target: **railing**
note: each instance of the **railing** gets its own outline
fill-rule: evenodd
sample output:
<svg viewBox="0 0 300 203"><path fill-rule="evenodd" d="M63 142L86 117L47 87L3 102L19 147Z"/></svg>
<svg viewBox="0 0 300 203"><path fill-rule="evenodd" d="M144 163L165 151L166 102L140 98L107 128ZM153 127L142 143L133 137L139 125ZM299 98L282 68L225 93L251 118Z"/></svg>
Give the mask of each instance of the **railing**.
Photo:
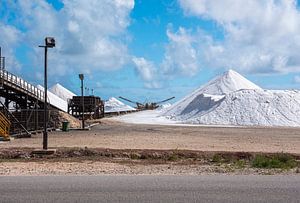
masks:
<svg viewBox="0 0 300 203"><path fill-rule="evenodd" d="M5 57L1 57L1 53L0 53L0 69L5 69ZM1 51L0 51L1 52Z"/></svg>
<svg viewBox="0 0 300 203"><path fill-rule="evenodd" d="M44 100L44 91L41 90L35 86L31 84L19 77L13 74L12 74L5 70L1 69L0 72L0 77L3 81L1 82L7 82L21 89L26 92L31 94L38 99L42 101Z"/></svg>
<svg viewBox="0 0 300 203"><path fill-rule="evenodd" d="M6 140L9 140L9 132L11 123L10 122L2 112L0 112L0 137L2 137Z"/></svg>

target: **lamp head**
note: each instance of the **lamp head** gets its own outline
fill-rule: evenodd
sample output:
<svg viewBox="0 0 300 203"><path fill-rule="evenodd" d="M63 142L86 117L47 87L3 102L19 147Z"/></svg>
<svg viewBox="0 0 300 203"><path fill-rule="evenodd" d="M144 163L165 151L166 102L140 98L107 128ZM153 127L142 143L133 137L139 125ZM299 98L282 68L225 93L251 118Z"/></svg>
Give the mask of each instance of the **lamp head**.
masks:
<svg viewBox="0 0 300 203"><path fill-rule="evenodd" d="M80 80L84 80L84 74L79 74L79 76Z"/></svg>
<svg viewBox="0 0 300 203"><path fill-rule="evenodd" d="M55 39L52 37L46 37L45 39L45 43L46 47L52 48L55 47Z"/></svg>

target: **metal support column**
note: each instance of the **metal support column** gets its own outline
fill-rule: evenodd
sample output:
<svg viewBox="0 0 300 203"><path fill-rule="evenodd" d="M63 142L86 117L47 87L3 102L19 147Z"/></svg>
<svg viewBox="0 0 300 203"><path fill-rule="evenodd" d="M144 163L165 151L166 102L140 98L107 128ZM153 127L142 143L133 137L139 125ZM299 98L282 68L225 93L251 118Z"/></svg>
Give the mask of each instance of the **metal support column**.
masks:
<svg viewBox="0 0 300 203"><path fill-rule="evenodd" d="M82 129L86 128L85 127L84 118L84 111L85 113L84 105L85 107L84 102L84 88L83 84L84 76L83 74L79 74L79 77L81 81L81 95L82 99L81 97L82 101Z"/></svg>
<svg viewBox="0 0 300 203"><path fill-rule="evenodd" d="M44 64L44 123L43 140L43 149L46 150L48 149L48 137L47 126L48 122L47 109L47 88L48 90L47 85L47 47L46 45L44 51L45 49L44 56L45 57Z"/></svg>

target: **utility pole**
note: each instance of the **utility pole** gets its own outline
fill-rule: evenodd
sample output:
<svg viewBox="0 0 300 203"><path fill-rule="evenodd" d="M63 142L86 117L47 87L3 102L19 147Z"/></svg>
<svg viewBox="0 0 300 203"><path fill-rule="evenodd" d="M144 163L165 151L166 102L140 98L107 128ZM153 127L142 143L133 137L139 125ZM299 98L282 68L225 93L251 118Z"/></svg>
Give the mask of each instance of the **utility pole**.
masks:
<svg viewBox="0 0 300 203"><path fill-rule="evenodd" d="M81 81L81 95L82 99L81 97L82 101L82 129L86 128L85 127L84 118L84 111L85 113L84 106L84 85L83 87L84 74L79 74L79 77Z"/></svg>
<svg viewBox="0 0 300 203"><path fill-rule="evenodd" d="M47 104L48 106L47 99L47 54L48 48L52 48L55 47L55 39L52 37L46 37L45 40L45 45L39 46L40 47L44 48L44 122L43 139L43 150L47 150L48 148L48 134L47 130L48 118L48 113Z"/></svg>
<svg viewBox="0 0 300 203"><path fill-rule="evenodd" d="M0 46L0 69L3 70L5 69L5 57L2 57L2 49Z"/></svg>
<svg viewBox="0 0 300 203"><path fill-rule="evenodd" d="M44 50L44 83L44 123L43 140L43 149L46 150L48 149L48 134L47 130L48 118L48 111L47 107L48 103L47 98L47 79L47 54L48 50L47 45Z"/></svg>
<svg viewBox="0 0 300 203"><path fill-rule="evenodd" d="M88 96L89 94L89 88L87 87L85 87L85 90L86 94L84 94Z"/></svg>

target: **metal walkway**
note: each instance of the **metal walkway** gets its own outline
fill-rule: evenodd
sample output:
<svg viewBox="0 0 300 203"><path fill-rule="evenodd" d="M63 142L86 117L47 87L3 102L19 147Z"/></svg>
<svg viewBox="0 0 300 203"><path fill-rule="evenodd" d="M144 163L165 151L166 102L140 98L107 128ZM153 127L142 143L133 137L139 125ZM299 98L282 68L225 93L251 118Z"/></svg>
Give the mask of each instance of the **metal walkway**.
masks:
<svg viewBox="0 0 300 203"><path fill-rule="evenodd" d="M36 99L40 101L44 101L44 91L43 91L39 89L35 86L31 84L19 77L7 71L2 69L1 71L0 69L0 74L1 86L4 87L5 85L11 87L11 88L21 92Z"/></svg>
<svg viewBox="0 0 300 203"><path fill-rule="evenodd" d="M42 128L44 123L44 91L37 86L33 85L21 78L9 72L4 69L0 69L0 111L10 120L11 124L10 133L13 134L21 134L25 132L26 135L29 135L29 131L36 131ZM55 105L57 101L54 100L54 103L50 103L51 98L48 95L48 99L49 110L47 111L48 121L47 126L51 127L56 125L56 120L50 119L50 117L55 116L61 108Z"/></svg>

